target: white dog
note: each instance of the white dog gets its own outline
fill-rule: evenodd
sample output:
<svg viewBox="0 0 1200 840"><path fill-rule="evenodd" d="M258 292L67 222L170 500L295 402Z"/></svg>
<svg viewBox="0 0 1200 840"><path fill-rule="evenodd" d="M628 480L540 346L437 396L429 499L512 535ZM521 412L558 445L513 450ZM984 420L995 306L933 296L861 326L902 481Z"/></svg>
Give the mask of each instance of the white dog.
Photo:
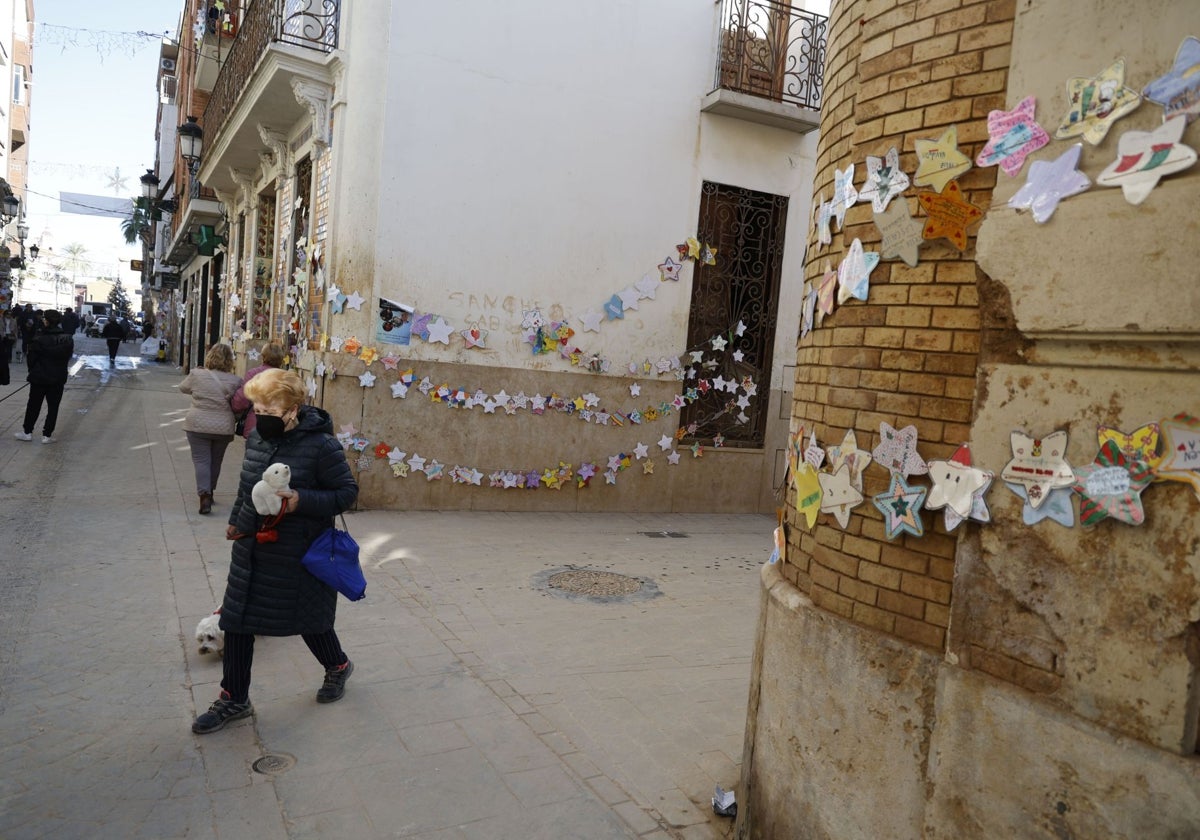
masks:
<svg viewBox="0 0 1200 840"><path fill-rule="evenodd" d="M200 655L214 653L223 657L224 647L224 633L219 627L220 607L216 612L200 620L197 626L195 635L199 646L198 651Z"/></svg>
<svg viewBox="0 0 1200 840"><path fill-rule="evenodd" d="M276 462L270 465L265 471L262 479L255 484L252 489L252 499L256 511L261 515L275 515L279 513L284 500L277 495L277 491L290 490L290 483L291 471L288 465Z"/></svg>

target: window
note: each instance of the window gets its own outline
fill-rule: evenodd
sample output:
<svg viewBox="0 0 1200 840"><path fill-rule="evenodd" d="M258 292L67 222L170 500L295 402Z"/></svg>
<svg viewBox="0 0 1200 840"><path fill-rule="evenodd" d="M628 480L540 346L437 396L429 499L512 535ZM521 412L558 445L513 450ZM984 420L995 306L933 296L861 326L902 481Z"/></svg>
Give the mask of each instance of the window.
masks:
<svg viewBox="0 0 1200 840"><path fill-rule="evenodd" d="M703 371L703 377L739 381L751 377L758 391L747 407L729 406L731 394L711 388L681 412L681 427L697 426L689 438L702 441L721 433L728 447L758 448L764 445L772 358L788 198L710 182L703 182L697 238L717 249L715 266L696 261L687 340L688 350L704 347L718 334L729 341L717 369ZM735 334L739 320L744 327L740 336ZM684 387L693 387L695 380L685 380ZM739 423L740 413L748 419Z"/></svg>
<svg viewBox="0 0 1200 840"><path fill-rule="evenodd" d="M13 100L14 104L21 105L25 104L25 67L21 65L15 65L13 69Z"/></svg>

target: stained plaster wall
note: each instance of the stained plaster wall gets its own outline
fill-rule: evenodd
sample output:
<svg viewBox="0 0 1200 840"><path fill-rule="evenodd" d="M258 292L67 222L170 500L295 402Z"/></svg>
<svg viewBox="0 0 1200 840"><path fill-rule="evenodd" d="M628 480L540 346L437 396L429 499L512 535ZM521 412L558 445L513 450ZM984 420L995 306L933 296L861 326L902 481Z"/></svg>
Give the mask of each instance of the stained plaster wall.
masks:
<svg viewBox="0 0 1200 840"><path fill-rule="evenodd" d="M1193 837L1200 833L1200 756L1196 755L1200 683L1200 544L1195 525L1200 503L1185 484L1154 484L1143 494L1147 522L1137 528L1109 521L1089 529L1022 525L1020 501L1001 486L989 495L993 523L958 540L949 629L945 651L923 656L889 638L827 615L773 574L764 575L764 606L750 698L738 837ZM1098 423L1127 429L1186 410L1196 414L1200 384L1195 273L1200 243L1195 197L1200 168L1169 177L1138 208L1126 203L1119 190L1095 188L1063 202L1045 226L1004 205L1024 179L1001 177L978 237L977 262L987 279L979 291L986 324L1014 327L983 333L971 441L975 463L999 468L1009 459L1008 432L1070 431L1069 463L1091 462ZM1039 121L1052 129L1066 108L1065 79L1099 72L1119 55L1127 59L1127 84L1138 90L1170 66L1181 38L1200 31L1200 5L1157 1L1139 5L1132 19L1128 3L1020 1L1014 25L1007 105L1036 94ZM1146 102L1096 147L1085 145L1080 168L1093 179L1114 157L1123 130L1148 130L1161 121L1161 108ZM1032 159L1054 159L1070 144L1055 140ZM1183 142L1200 146L1200 127L1191 125ZM838 652L837 669L829 668L827 651Z"/></svg>
<svg viewBox="0 0 1200 840"><path fill-rule="evenodd" d="M532 494L532 503L500 491L364 474L364 504L386 507L478 507L518 509L534 504L582 509L772 510L792 379L789 362L799 323L801 274L810 210L814 137L699 112L700 99L712 88L719 5L674 2L559 5L549 17L542 3L393 5L390 15L369 4L356 6L350 24L345 76L335 96L336 155L330 274L341 289L368 298L361 311L329 316L330 333L373 341L376 296L391 297L443 316L458 329L475 324L489 331L485 350L467 350L456 335L450 347L421 342L394 349L423 376L491 391L574 394L590 391L631 409L678 394L678 383L666 377L629 377L627 363L678 355L685 349L692 269L599 333L583 332L579 316L650 272L696 229L702 181L709 180L790 197L773 369L758 390L770 400L767 445L756 451L714 450L655 476L624 474L617 488ZM362 363L340 354L325 354L340 376L323 387L324 406L371 437L441 461L500 468L607 460L608 455L673 434L675 417L644 429L603 430L568 417L485 417L429 405L425 398L392 401L383 371L375 391L357 386ZM550 320L570 318L579 346L612 359L607 376L585 373L553 355L533 357L519 330L523 310L536 307ZM642 398L629 397L629 384L642 385ZM313 353L302 363L311 368L321 357Z"/></svg>

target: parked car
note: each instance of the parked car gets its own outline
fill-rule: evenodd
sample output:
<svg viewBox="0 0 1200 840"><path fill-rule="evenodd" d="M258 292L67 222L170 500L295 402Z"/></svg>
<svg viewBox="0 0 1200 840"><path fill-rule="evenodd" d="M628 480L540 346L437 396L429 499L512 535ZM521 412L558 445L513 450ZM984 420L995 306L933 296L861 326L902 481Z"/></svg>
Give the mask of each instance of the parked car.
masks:
<svg viewBox="0 0 1200 840"><path fill-rule="evenodd" d="M109 319L107 316L97 316L90 327L87 329L86 334L89 337L96 338L101 337L102 332Z"/></svg>

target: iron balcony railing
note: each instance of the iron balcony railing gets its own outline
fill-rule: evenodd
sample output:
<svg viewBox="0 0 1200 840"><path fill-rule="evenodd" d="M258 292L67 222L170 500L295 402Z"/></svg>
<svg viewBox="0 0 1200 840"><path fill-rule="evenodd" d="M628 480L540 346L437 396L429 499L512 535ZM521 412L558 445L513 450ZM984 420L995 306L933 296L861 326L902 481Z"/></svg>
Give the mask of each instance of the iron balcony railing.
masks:
<svg viewBox="0 0 1200 840"><path fill-rule="evenodd" d="M723 0L721 7L721 23L716 72L715 87L748 94L819 111L822 95L822 77L827 41L828 21L826 17L794 6L786 0Z"/></svg>
<svg viewBox="0 0 1200 840"><path fill-rule="evenodd" d="M341 0L255 0L248 8L222 65L205 111L202 124L209 142L218 137L259 60L271 44L286 44L328 54L338 48Z"/></svg>

